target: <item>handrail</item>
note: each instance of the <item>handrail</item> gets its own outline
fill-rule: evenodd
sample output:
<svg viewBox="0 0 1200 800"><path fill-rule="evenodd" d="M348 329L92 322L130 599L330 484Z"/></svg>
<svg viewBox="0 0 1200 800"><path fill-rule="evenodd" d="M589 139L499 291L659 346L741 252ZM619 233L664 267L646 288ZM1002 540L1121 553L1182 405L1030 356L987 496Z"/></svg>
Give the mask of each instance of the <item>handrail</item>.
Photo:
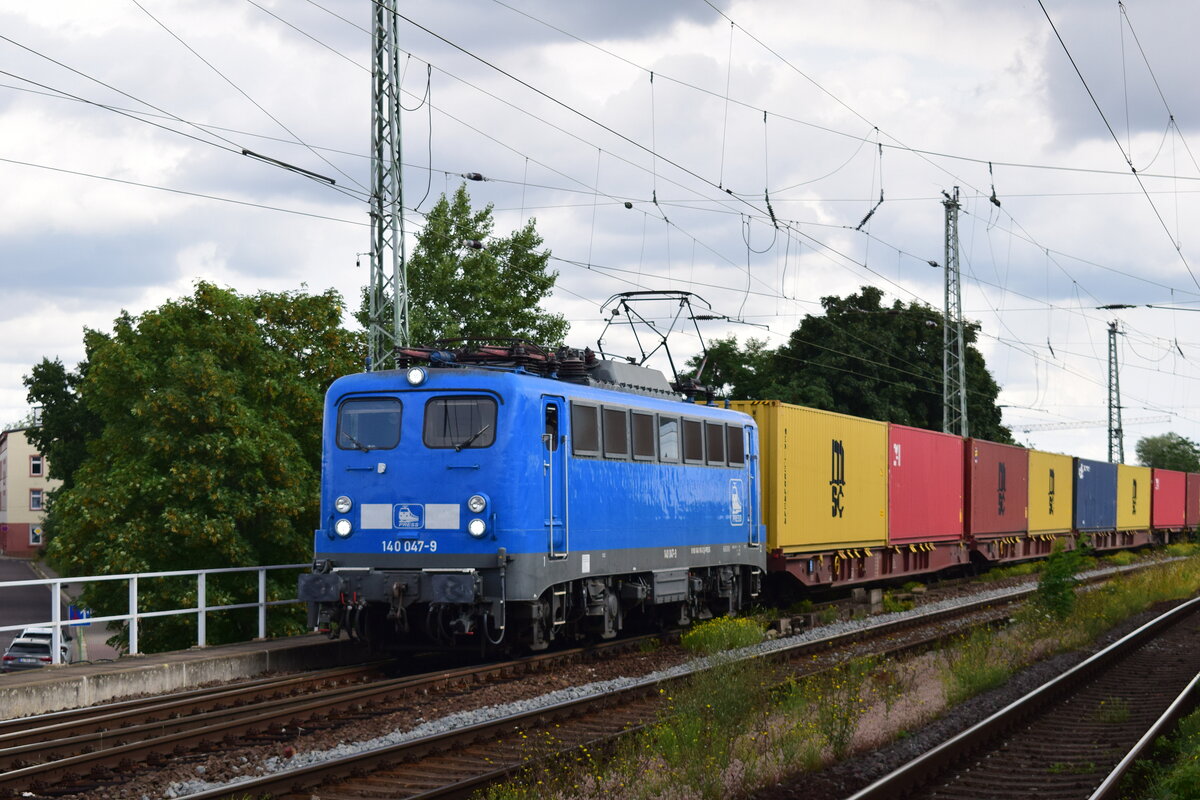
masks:
<svg viewBox="0 0 1200 800"><path fill-rule="evenodd" d="M211 612L258 607L258 639L266 638L266 609L271 606L288 605L300 602L298 598L267 601L266 596L266 576L269 571L310 569L311 564L295 564L135 573L10 581L0 581L0 590L29 586L46 586L51 588L50 605L50 620L43 622L28 622L16 625L0 626L0 632L22 630L29 627L52 627L51 655L53 664L61 664L62 628L86 624L80 620L62 620L62 588L68 585L113 581L129 581L129 612L124 614L88 618L86 622L108 622L119 621L128 623L129 639L128 654L138 654L138 637L139 619L189 614L197 614L197 647L206 647L207 614ZM148 579L196 576L198 606L164 611L138 611L139 580ZM209 606L206 599L207 576L217 574L244 573L257 572L258 598L257 602Z"/></svg>

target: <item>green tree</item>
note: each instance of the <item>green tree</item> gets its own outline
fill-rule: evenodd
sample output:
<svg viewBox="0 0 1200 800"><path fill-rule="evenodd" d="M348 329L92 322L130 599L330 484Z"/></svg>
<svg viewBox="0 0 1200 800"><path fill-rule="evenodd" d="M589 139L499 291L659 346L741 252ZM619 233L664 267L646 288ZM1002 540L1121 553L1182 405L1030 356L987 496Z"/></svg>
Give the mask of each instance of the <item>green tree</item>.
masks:
<svg viewBox="0 0 1200 800"><path fill-rule="evenodd" d="M1142 465L1150 467L1191 472L1200 472L1200 445L1189 439L1173 432L1169 432L1163 435L1142 437L1136 444L1136 453L1139 461Z"/></svg>
<svg viewBox="0 0 1200 800"><path fill-rule="evenodd" d="M561 345L569 326L563 315L542 310L538 304L551 295L558 273L547 269L550 253L541 249L543 242L532 221L506 237L493 236L492 205L474 212L464 183L449 200L444 194L431 210L407 263L410 341L416 345L428 345L440 339L523 339L546 346ZM357 318L366 328L368 311L365 299Z"/></svg>
<svg viewBox="0 0 1200 800"><path fill-rule="evenodd" d="M88 365L87 359L78 365L75 371L68 371L60 360L42 359L23 380L29 404L41 407L40 422L28 430L27 436L34 447L46 457L49 477L63 481L61 489L70 489L74 484L74 475L86 456L86 443L99 435L101 428L100 418L89 409L83 400L80 390Z"/></svg>
<svg viewBox="0 0 1200 800"><path fill-rule="evenodd" d="M362 348L361 338L341 327L342 301L338 294L262 293L247 297L200 281L193 296L174 301L136 317L122 313L110 334L85 330L88 361L76 385L80 401L99 421L99 434L89 440L71 487L58 492L53 506L58 532L47 548L51 563L64 575L105 574L306 562L311 556L311 532L317 520L323 391L333 379L356 368ZM169 649L194 643L194 618L171 617L144 622L141 650ZM177 608L196 603L195 580L143 581L142 609ZM214 576L206 588L209 605L243 602L254 597L253 585L243 577ZM252 616L226 612L209 620L209 641L231 641L253 635ZM125 608L124 585L104 583L89 587L83 600L99 614L118 613ZM269 590L275 598L294 594L294 575L275 578ZM58 421L52 412L43 419L45 431L57 430Z"/></svg>
<svg viewBox="0 0 1200 800"><path fill-rule="evenodd" d="M741 349L733 339L717 340L709 350L709 363L701 382L729 387L733 399L772 399L879 420L936 430L942 428L942 313L920 303L882 305L882 290L868 286L844 298L833 296L822 298L825 314L807 316L785 344L771 352L761 341L752 339ZM972 436L1011 444L1011 432L1003 426L996 400L999 389L974 343L980 326L968 323L964 330L967 346L968 417ZM694 358L689 364L694 370L700 361Z"/></svg>

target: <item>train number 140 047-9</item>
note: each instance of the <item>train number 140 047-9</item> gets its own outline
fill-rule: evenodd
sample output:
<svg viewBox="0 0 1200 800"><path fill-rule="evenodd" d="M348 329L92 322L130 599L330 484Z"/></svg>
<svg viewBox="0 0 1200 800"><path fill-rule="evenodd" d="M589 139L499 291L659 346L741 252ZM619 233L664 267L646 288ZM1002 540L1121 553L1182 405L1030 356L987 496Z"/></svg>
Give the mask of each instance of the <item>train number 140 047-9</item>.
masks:
<svg viewBox="0 0 1200 800"><path fill-rule="evenodd" d="M436 552L438 548L438 544L436 540L417 540L386 540L382 542L382 548L384 552L424 553L425 552L432 553Z"/></svg>

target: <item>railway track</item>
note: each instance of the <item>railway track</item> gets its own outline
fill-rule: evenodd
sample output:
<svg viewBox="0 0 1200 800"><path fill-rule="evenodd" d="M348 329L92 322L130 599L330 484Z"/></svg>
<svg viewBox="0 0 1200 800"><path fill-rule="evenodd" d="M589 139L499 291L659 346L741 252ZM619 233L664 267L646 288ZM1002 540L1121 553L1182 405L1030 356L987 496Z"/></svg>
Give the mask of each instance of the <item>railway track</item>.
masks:
<svg viewBox="0 0 1200 800"><path fill-rule="evenodd" d="M997 713L853 795L852 800L890 800L895 797L964 800L1051 797L1066 800L1113 800L1121 777L1158 734L1169 731L1174 722L1196 702L1197 671L1200 665L1200 601L1199 597L1169 611Z"/></svg>
<svg viewBox="0 0 1200 800"><path fill-rule="evenodd" d="M280 772L182 796L195 800L267 795L295 800L307 800L316 793L324 800L343 798L423 798L460 797L527 767L533 761L569 753L580 746L598 747L654 721L661 709L661 697L692 673L681 669L668 676L648 677L615 690L508 713L480 722L290 768ZM964 624L984 625L1008 618L1008 606L1024 598L1029 590L1016 590L985 600L794 644L778 639L775 649L761 656L793 663L796 674L821 668L813 665L811 656L837 649L839 659L844 652L898 653L931 647L961 633Z"/></svg>
<svg viewBox="0 0 1200 800"><path fill-rule="evenodd" d="M83 793L123 781L131 765L143 763L153 767L185 753L222 748L236 750L236 744L290 739L300 726L336 725L346 716L382 712L415 696L551 671L569 662L607 657L637 647L645 636L510 661L442 670L415 676L381 679L382 664L360 665L179 693L163 698L145 698L0 722L0 796L50 797Z"/></svg>
<svg viewBox="0 0 1200 800"><path fill-rule="evenodd" d="M0 722L0 796L52 797L80 794L125 783L136 765L145 773L179 758L207 752L237 752L249 745L293 740L299 727L333 727L354 719L382 713L414 696L465 691L465 687L551 672L564 663L607 655L639 647L639 638L501 663L434 672L424 675L366 682L359 668L263 681L4 722ZM520 733L551 730L558 751L607 739L655 718L658 690L671 678L649 681L618 694L584 698L401 743L364 755L346 756L194 795L202 798L284 795L298 787L320 786L322 798L337 796L332 787L370 769L375 783L397 769L378 796L450 796L497 779L525 765L534 754ZM986 624L1007 618L1007 605L1023 600L1033 589L1009 590L981 600L794 644L788 639L777 640L769 657L796 660L836 649L830 658L901 652L931 645L971 624Z"/></svg>

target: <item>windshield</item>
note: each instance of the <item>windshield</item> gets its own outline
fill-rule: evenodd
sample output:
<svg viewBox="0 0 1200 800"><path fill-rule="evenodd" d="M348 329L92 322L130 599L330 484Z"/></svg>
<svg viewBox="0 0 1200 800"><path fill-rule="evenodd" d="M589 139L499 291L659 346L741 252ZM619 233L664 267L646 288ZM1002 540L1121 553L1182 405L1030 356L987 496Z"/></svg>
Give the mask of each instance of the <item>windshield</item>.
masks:
<svg viewBox="0 0 1200 800"><path fill-rule="evenodd" d="M452 448L458 450L469 448L486 448L494 443L496 436L496 401L490 397L476 396L433 397L426 405L423 432L424 443L431 448Z"/></svg>
<svg viewBox="0 0 1200 800"><path fill-rule="evenodd" d="M14 641L10 646L8 650L8 655L48 657L50 654L50 646L48 642L23 641Z"/></svg>
<svg viewBox="0 0 1200 800"><path fill-rule="evenodd" d="M337 447L347 450L355 449L365 452L371 450L396 448L400 439L401 403L397 398L366 398L346 400L339 408L337 437Z"/></svg>

